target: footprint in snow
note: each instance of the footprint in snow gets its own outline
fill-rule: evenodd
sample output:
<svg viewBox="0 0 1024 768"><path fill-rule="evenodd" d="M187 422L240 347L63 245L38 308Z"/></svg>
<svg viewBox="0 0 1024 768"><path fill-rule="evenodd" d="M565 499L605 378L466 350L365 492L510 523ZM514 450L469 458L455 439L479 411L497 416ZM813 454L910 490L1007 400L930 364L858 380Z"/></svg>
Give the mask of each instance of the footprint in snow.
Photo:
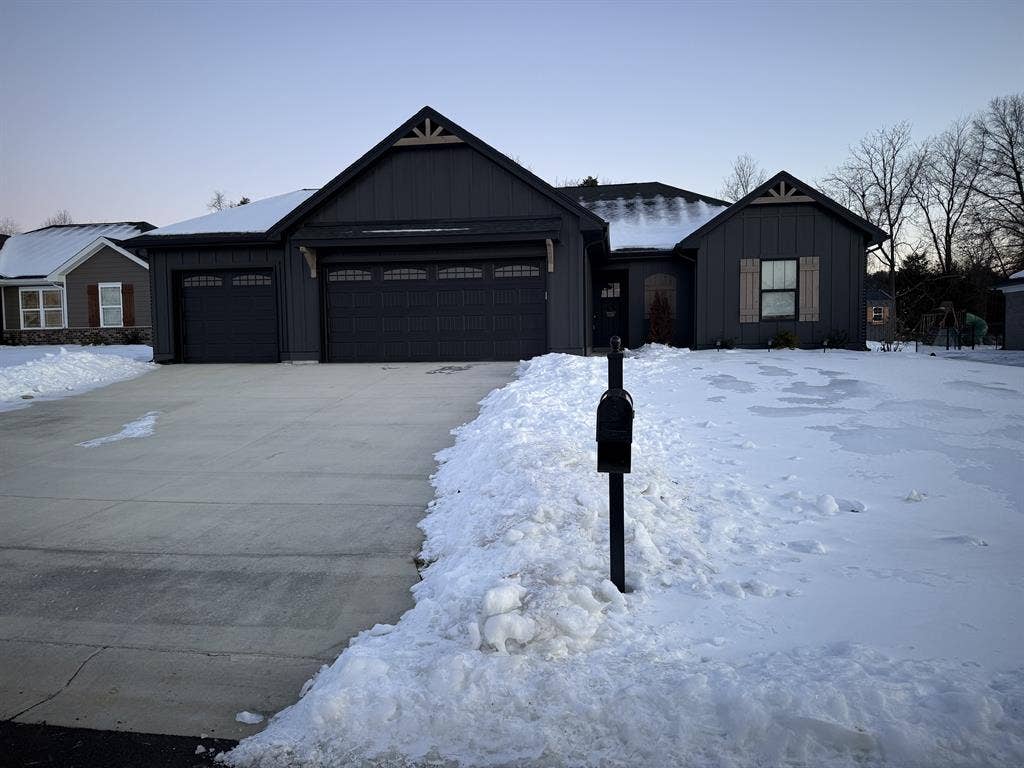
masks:
<svg viewBox="0 0 1024 768"><path fill-rule="evenodd" d="M940 541L950 543L981 547L985 547L989 546L988 542L978 537L970 535L956 535L954 536L940 537Z"/></svg>

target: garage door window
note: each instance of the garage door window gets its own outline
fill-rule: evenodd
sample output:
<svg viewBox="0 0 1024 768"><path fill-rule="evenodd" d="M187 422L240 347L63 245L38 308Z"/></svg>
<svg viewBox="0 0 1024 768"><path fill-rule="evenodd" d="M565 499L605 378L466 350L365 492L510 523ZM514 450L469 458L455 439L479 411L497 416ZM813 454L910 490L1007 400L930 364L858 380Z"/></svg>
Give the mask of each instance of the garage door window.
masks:
<svg viewBox="0 0 1024 768"><path fill-rule="evenodd" d="M438 269L438 279L482 279L483 275L483 271L481 267L467 266L455 266L451 267L446 267Z"/></svg>
<svg viewBox="0 0 1024 768"><path fill-rule="evenodd" d="M328 280L331 282L354 282L369 281L373 278L371 272L367 270L357 269L342 269L329 271Z"/></svg>
<svg viewBox="0 0 1024 768"><path fill-rule="evenodd" d="M270 276L265 274L243 274L237 275L232 278L232 286L242 287L253 286L269 286L272 282Z"/></svg>
<svg viewBox="0 0 1024 768"><path fill-rule="evenodd" d="M539 267L526 264L515 264L511 265L504 265L496 268L494 273L496 278L536 277L538 277L540 273Z"/></svg>
<svg viewBox="0 0 1024 768"><path fill-rule="evenodd" d="M384 270L383 277L384 281L415 280L427 280L427 272L425 269L413 268L396 268Z"/></svg>
<svg viewBox="0 0 1024 768"><path fill-rule="evenodd" d="M222 287L222 280L219 276L209 275L197 275L188 277L183 280L183 286L187 288L197 288L218 287Z"/></svg>
<svg viewBox="0 0 1024 768"><path fill-rule="evenodd" d="M23 288L19 290L20 300L21 322L21 329L64 328L63 290L59 288Z"/></svg>

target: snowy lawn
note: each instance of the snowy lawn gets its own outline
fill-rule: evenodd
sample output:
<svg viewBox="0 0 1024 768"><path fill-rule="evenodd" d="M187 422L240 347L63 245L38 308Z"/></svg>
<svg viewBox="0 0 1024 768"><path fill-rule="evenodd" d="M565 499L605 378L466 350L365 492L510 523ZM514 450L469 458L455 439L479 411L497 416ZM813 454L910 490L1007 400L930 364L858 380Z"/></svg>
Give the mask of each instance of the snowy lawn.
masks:
<svg viewBox="0 0 1024 768"><path fill-rule="evenodd" d="M395 625L369 629L307 685L300 700L222 759L236 766L450 765L495 766L963 766L1024 764L1024 370L920 355L804 351L693 353L650 346L625 360L625 379L637 405L633 473L626 478L627 579L633 592L621 598L607 580L607 481L595 468L594 409L606 379L606 360L550 354L523 365L518 380L486 397L478 420L458 430L456 446L441 453L434 500L423 523L427 567L414 591L417 604Z"/></svg>
<svg viewBox="0 0 1024 768"><path fill-rule="evenodd" d="M78 345L37 345L33 346L0 346L0 412L27 404L34 399L53 399L79 393L117 381L137 376L157 367L149 362L152 358L152 347L141 345L105 345L83 347Z"/></svg>

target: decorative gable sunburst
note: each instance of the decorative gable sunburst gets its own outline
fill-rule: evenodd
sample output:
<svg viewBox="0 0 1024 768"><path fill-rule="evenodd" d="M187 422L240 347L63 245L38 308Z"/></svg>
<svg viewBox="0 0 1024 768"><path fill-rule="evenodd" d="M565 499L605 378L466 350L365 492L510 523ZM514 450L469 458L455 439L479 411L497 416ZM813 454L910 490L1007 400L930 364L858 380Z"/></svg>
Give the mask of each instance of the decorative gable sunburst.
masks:
<svg viewBox="0 0 1024 768"><path fill-rule="evenodd" d="M436 123L428 117L421 123L413 127L410 132L396 142L394 146L419 146L441 144L462 143L462 139L452 134L443 126Z"/></svg>
<svg viewBox="0 0 1024 768"><path fill-rule="evenodd" d="M799 189L789 184L784 180L780 180L778 183L768 190L766 194L759 197L752 201L756 204L767 203L796 203L813 202L812 198L806 195Z"/></svg>

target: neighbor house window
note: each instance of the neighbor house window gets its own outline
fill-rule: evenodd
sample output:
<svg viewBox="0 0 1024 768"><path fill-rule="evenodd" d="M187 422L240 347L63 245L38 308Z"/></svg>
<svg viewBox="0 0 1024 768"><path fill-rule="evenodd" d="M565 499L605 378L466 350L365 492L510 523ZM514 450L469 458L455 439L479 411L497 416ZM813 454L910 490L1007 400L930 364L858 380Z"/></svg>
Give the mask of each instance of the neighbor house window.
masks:
<svg viewBox="0 0 1024 768"><path fill-rule="evenodd" d="M64 328L64 305L62 288L21 288L19 291L21 319L21 328L27 329Z"/></svg>
<svg viewBox="0 0 1024 768"><path fill-rule="evenodd" d="M791 319L796 317L797 260L761 260L761 314L763 319Z"/></svg>
<svg viewBox="0 0 1024 768"><path fill-rule="evenodd" d="M122 294L122 284L118 283L100 283L98 287L99 292L100 314L101 327L123 327Z"/></svg>
<svg viewBox="0 0 1024 768"><path fill-rule="evenodd" d="M871 308L872 312L872 322L877 323L882 323L884 319L884 308L880 306L874 306Z"/></svg>

